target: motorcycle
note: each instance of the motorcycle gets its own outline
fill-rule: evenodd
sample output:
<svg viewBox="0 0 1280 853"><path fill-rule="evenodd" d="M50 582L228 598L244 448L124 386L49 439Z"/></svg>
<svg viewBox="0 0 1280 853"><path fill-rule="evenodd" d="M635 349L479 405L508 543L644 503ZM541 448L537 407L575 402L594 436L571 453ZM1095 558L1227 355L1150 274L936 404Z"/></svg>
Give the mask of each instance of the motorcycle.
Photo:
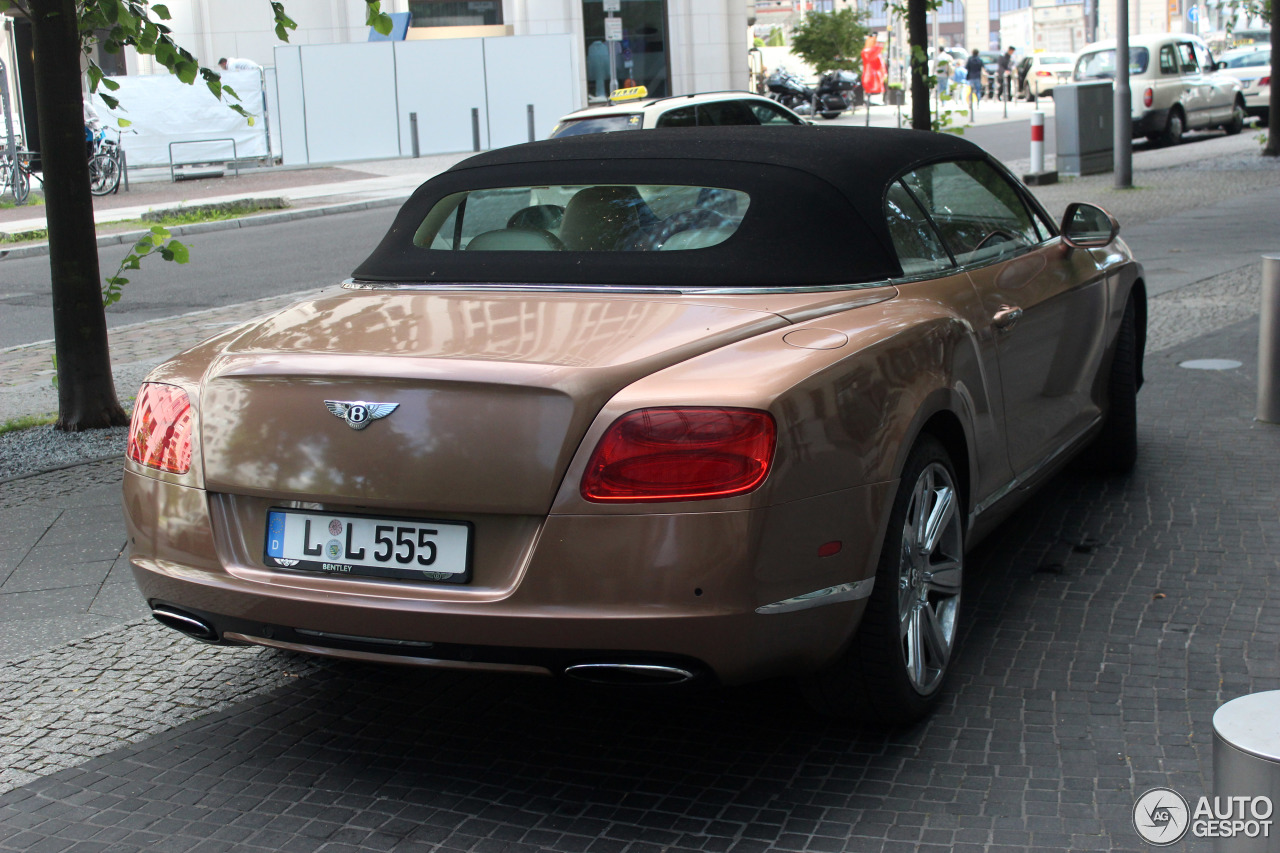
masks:
<svg viewBox="0 0 1280 853"><path fill-rule="evenodd" d="M813 114L817 96L813 90L802 82L798 76L784 68L777 68L769 75L766 84L770 97L800 115L805 116Z"/></svg>
<svg viewBox="0 0 1280 853"><path fill-rule="evenodd" d="M860 78L855 72L842 70L826 73L820 80L816 89L811 88L803 83L797 75L779 67L767 79L768 95L799 115L806 116L817 114L826 119L834 119L846 110L865 104L865 95Z"/></svg>
<svg viewBox="0 0 1280 853"><path fill-rule="evenodd" d="M839 70L826 73L820 80L816 91L818 108L823 119L834 119L844 111L861 106L866 102L860 75L855 72L846 70Z"/></svg>

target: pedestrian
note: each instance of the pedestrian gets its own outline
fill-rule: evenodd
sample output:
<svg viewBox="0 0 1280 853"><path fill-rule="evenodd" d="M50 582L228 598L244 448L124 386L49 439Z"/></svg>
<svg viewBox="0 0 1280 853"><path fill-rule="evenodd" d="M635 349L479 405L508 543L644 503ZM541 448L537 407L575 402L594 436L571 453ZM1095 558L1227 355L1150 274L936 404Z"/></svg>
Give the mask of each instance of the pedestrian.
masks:
<svg viewBox="0 0 1280 853"><path fill-rule="evenodd" d="M975 48L965 63L966 81L970 90L970 95L975 109L980 103L982 92L982 79L985 72L985 66L979 55L979 50Z"/></svg>
<svg viewBox="0 0 1280 853"><path fill-rule="evenodd" d="M242 58L224 58L218 60L219 67L225 71L254 71L261 70L261 66L251 60Z"/></svg>
<svg viewBox="0 0 1280 853"><path fill-rule="evenodd" d="M939 100L945 99L949 93L951 69L951 57L944 47L939 46L935 64L935 75L937 82Z"/></svg>
<svg viewBox="0 0 1280 853"><path fill-rule="evenodd" d="M1010 45L1005 52L1000 54L997 59L997 77L998 97L1003 100L1011 100L1010 86L1015 48Z"/></svg>

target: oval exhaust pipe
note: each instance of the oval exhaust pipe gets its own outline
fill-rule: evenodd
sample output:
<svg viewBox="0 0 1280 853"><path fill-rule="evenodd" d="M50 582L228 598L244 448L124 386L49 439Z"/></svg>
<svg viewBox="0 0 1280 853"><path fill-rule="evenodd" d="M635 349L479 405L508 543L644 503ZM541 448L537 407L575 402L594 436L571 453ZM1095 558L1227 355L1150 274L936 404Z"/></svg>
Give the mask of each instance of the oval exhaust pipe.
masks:
<svg viewBox="0 0 1280 853"><path fill-rule="evenodd" d="M631 686L660 686L681 684L693 680L696 674L688 670L668 665L620 663L585 663L565 667L564 675L573 678L597 684Z"/></svg>
<svg viewBox="0 0 1280 853"><path fill-rule="evenodd" d="M152 615L157 621L166 626L201 641L212 643L217 643L219 639L216 629L204 620L189 613L164 605L160 605L152 608Z"/></svg>

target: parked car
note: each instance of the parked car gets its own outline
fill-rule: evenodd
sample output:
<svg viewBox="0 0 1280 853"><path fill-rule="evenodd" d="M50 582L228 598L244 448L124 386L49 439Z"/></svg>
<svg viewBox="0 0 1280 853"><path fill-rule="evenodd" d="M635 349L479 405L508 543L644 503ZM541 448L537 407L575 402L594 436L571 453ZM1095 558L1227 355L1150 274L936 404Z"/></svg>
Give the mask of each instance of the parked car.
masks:
<svg viewBox="0 0 1280 853"><path fill-rule="evenodd" d="M1269 124L1269 115L1271 76L1271 50L1269 46L1255 46L1236 49L1229 51L1222 56L1217 68L1226 72L1240 81L1245 101L1245 108L1248 115L1259 117L1262 125Z"/></svg>
<svg viewBox="0 0 1280 853"><path fill-rule="evenodd" d="M1246 113L1243 91L1239 79L1216 71L1216 63L1203 39L1187 34L1157 34L1131 36L1129 69L1133 126L1131 135L1170 145L1177 144L1186 130L1221 128L1232 134L1242 131ZM1080 52L1072 78L1075 82L1115 79L1116 67L1114 42L1099 42Z"/></svg>
<svg viewBox="0 0 1280 853"><path fill-rule="evenodd" d="M806 124L805 120L790 109L769 98L742 91L730 91L648 99L645 95L604 106L588 108L562 117L551 133L552 138L594 133L655 128L736 125L788 126Z"/></svg>
<svg viewBox="0 0 1280 853"><path fill-rule="evenodd" d="M1075 56L1071 54L1036 53L1023 59L1019 64L1018 74L1023 83L1023 95L1027 100L1048 96L1052 93L1054 86L1060 83L1069 83L1075 66Z"/></svg>
<svg viewBox="0 0 1280 853"><path fill-rule="evenodd" d="M1122 472L1134 463L1146 312L1143 274L1103 209L1075 203L1058 226L1015 178L975 144L954 136L883 128L716 128L582 135L480 153L423 184L400 211L387 235L342 287L220 333L153 370L136 397L122 490L134 575L156 619L193 637L367 661L555 675L607 683L724 684L793 675L818 709L902 721L924 715L939 699L957 651L966 553L1055 471L1080 453L1097 468Z"/></svg>

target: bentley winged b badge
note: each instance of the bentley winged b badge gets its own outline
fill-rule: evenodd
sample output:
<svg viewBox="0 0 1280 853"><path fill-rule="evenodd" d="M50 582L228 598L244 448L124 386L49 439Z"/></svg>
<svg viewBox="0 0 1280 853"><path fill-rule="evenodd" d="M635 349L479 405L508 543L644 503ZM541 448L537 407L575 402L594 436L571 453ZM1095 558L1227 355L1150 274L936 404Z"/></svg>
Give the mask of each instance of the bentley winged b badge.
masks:
<svg viewBox="0 0 1280 853"><path fill-rule="evenodd" d="M332 414L343 419L351 429L362 430L375 420L383 418L392 413L400 405L396 403L379 403L364 401L341 401L325 400L325 405Z"/></svg>

